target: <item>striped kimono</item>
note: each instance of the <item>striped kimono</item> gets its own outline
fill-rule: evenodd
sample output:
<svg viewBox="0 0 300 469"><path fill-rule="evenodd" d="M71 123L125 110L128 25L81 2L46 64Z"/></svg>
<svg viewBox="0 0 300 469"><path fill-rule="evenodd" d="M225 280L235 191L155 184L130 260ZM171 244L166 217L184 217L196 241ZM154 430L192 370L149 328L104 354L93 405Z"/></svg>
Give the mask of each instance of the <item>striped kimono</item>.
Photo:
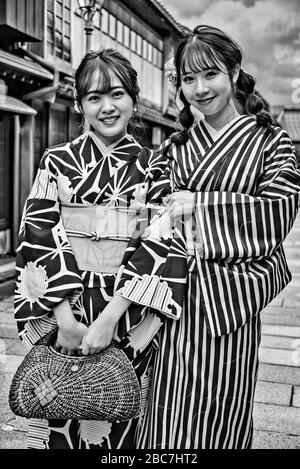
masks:
<svg viewBox="0 0 300 469"><path fill-rule="evenodd" d="M135 231L139 231L138 226L147 216L146 204L150 196L152 202L157 202L164 193L165 184L157 181L166 168L166 159L160 155L141 147L129 134L108 148L91 132L86 132L76 140L50 148L44 154L30 195L25 206L19 234L19 244L16 259L15 315L21 340L29 348L41 337L57 326L53 308L65 298L69 299L74 315L78 321L88 325L95 320L113 296L121 261L131 235L128 220ZM135 448L137 431L142 422L146 405L154 355L157 347L154 338L166 315L171 318L180 316L183 293L177 287L175 296L170 288L178 264L185 277L186 256L183 243L179 254L172 258L173 240L156 247L156 254L164 259L164 263L143 271L143 265L140 269L148 288L148 300L143 299L140 304L132 304L120 320L115 339L119 341L133 364L142 389L142 407L140 413L133 419L127 422L115 423L105 421L47 420L30 419L29 424L29 448L45 449ZM147 309L147 302L158 306L159 312ZM168 284L159 278L168 271ZM126 284L126 289L130 288L130 279Z"/></svg>
<svg viewBox="0 0 300 469"><path fill-rule="evenodd" d="M159 348L153 370L151 393L139 438L139 447L157 449L245 449L251 447L252 433L252 411L258 365L258 349L260 341L260 312L292 279L287 265L282 243L293 224L297 213L300 178L296 165L294 149L286 132L274 127L272 131L258 126L254 117L240 116L218 132L202 120L190 130L188 143L180 146L170 145L168 152L170 161L174 190L189 190L195 193L196 202L192 219L194 250L187 249L187 274L183 312L178 320L167 318L158 334ZM132 256L131 261L123 273L123 280L135 277L137 266L150 262L151 254L148 243L154 243L154 239L143 240ZM142 290L127 289L125 296L139 302L143 294ZM188 239L187 224L183 222L183 231ZM176 274L180 277L179 265Z"/></svg>

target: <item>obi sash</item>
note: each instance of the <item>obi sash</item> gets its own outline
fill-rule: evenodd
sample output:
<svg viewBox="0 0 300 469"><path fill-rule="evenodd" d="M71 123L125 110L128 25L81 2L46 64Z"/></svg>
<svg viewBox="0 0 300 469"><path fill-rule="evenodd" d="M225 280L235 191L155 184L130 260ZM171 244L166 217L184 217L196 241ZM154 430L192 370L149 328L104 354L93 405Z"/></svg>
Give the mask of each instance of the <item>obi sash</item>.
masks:
<svg viewBox="0 0 300 469"><path fill-rule="evenodd" d="M88 206L80 204L65 204L61 206L61 216L65 230L79 268L81 270L86 271L108 273L117 273L120 267L129 240L133 233L137 231L138 219L139 211L126 208L112 208L100 205L94 206Z"/></svg>

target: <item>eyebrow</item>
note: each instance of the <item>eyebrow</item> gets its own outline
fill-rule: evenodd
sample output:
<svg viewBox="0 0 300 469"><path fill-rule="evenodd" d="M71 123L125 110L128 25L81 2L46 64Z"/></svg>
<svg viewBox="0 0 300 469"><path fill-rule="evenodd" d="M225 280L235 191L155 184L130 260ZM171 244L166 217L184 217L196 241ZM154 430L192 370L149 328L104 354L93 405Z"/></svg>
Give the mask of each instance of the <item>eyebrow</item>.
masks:
<svg viewBox="0 0 300 469"><path fill-rule="evenodd" d="M120 85L121 86L117 86L111 87L106 91L109 92L113 91L117 89L121 89L125 90L125 88L124 87ZM89 91L86 95L87 97L90 94L96 93L100 94L104 94L103 93L101 90L97 89Z"/></svg>
<svg viewBox="0 0 300 469"><path fill-rule="evenodd" d="M217 70L217 67L213 66L209 67L199 70L202 72L204 72L208 70ZM197 72L193 72L191 69L190 71L184 72L181 73L181 76L187 75L192 73L196 73Z"/></svg>

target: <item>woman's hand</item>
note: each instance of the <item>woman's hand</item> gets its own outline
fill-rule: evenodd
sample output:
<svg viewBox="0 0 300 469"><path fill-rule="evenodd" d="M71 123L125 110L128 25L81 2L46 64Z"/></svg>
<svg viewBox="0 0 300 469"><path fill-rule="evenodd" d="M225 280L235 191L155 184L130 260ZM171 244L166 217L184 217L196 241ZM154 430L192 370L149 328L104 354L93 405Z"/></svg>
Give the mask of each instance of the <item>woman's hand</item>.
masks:
<svg viewBox="0 0 300 469"><path fill-rule="evenodd" d="M63 354L72 355L77 352L81 353L81 348L82 341L84 336L87 331L87 326L79 322L74 319L74 322L70 324L66 327L59 327L55 347L57 349Z"/></svg>
<svg viewBox="0 0 300 469"><path fill-rule="evenodd" d="M58 328L57 341L54 347L62 353L70 355L76 352L80 352L80 347L83 337L87 330L87 326L77 321L74 316L69 302L67 298L66 298L54 308L54 312L57 322Z"/></svg>
<svg viewBox="0 0 300 469"><path fill-rule="evenodd" d="M117 322L114 318L109 318L105 315L100 314L96 320L90 325L85 334L82 341L81 349L83 355L94 354L99 352L109 346L112 340Z"/></svg>
<svg viewBox="0 0 300 469"><path fill-rule="evenodd" d="M117 294L116 294L106 306L102 312L94 322L89 327L82 341L82 351L83 355L94 354L99 352L109 346L112 340L116 326L120 318L128 308L131 303L131 301Z"/></svg>
<svg viewBox="0 0 300 469"><path fill-rule="evenodd" d="M178 191L170 195L166 196L163 200L163 202L169 212L171 217L175 217L184 215L188 216L192 215L194 207L195 201L195 193L191 192L187 190L181 190L183 191Z"/></svg>

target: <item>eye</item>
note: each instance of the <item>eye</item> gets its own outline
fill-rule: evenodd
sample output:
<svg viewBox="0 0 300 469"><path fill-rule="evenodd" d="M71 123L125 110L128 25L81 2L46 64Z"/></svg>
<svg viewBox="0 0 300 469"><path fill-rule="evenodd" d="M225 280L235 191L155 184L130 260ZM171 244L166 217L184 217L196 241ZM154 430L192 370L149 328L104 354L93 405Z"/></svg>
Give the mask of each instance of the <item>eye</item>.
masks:
<svg viewBox="0 0 300 469"><path fill-rule="evenodd" d="M89 95L87 100L89 101L87 102L95 103L99 101L100 97L99 95L95 94L90 94L92 95Z"/></svg>
<svg viewBox="0 0 300 469"><path fill-rule="evenodd" d="M114 98L121 98L125 94L123 90L116 90L112 92L111 96Z"/></svg>
<svg viewBox="0 0 300 469"><path fill-rule="evenodd" d="M189 75L187 75L183 77L182 80L184 83L188 84L193 82L194 80L193 76Z"/></svg>
<svg viewBox="0 0 300 469"><path fill-rule="evenodd" d="M214 69L207 71L206 76L207 79L211 79L215 77L218 73L218 71Z"/></svg>

